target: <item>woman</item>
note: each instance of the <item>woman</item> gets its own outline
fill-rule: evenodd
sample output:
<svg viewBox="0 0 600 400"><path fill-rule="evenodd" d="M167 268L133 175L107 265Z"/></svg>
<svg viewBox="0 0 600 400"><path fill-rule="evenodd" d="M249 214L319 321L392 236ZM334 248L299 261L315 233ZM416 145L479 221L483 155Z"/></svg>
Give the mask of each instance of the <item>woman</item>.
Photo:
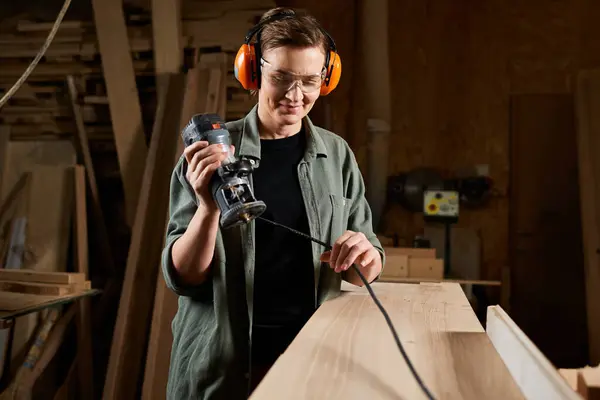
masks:
<svg viewBox="0 0 600 400"><path fill-rule="evenodd" d="M179 295L179 309L172 325L174 337L167 397L175 399L241 399L246 397L322 302L339 294L342 279L356 285L363 283L349 265L356 263L370 282L381 273L384 253L372 229L371 212L364 195L365 187L353 154L346 142L335 134L314 126L307 115L321 94L330 92L337 83L327 65L338 66L333 42L311 16L294 14L291 10L278 8L265 14L257 30L256 57L260 66L256 75L248 75L252 46L243 45L236 61L236 76L246 89L256 89L259 101L244 119L227 123L236 157L249 159L255 167L252 177L255 197L268 205L263 216L333 244L331 252L307 240L259 219L242 226L222 230L219 226L219 211L209 191L209 180L225 156L224 149L200 141L188 146L174 170L171 183L170 216L163 258L163 270L168 286Z"/></svg>

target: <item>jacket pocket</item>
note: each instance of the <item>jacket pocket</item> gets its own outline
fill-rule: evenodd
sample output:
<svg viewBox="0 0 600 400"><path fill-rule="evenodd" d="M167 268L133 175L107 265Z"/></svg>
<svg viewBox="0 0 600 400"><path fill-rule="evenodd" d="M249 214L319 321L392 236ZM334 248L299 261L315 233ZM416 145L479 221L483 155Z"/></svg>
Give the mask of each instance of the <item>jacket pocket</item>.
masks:
<svg viewBox="0 0 600 400"><path fill-rule="evenodd" d="M347 198L340 195L330 194L331 207L332 207L330 231L330 242L332 243L340 237L348 228L348 224L350 203L350 199Z"/></svg>

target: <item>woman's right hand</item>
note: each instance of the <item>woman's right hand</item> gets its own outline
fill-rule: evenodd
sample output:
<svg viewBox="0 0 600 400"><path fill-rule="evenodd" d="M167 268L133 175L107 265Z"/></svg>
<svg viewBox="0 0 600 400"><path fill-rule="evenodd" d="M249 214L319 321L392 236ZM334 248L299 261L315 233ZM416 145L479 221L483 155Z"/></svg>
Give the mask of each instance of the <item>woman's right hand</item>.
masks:
<svg viewBox="0 0 600 400"><path fill-rule="evenodd" d="M216 205L212 196L209 183L216 169L220 166L222 161L226 158L227 152L221 144L217 144L209 145L207 141L199 141L190 145L184 149L184 155L188 164L186 175L187 179L197 195L199 201L210 209L214 209ZM230 151L234 153L234 146L232 145Z"/></svg>

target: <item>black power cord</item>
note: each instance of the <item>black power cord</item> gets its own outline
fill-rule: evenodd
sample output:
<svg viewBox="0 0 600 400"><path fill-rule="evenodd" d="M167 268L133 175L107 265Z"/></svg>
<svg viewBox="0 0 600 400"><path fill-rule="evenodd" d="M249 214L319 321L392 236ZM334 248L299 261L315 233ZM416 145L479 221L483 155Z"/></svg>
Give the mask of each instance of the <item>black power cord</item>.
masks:
<svg viewBox="0 0 600 400"><path fill-rule="evenodd" d="M415 379L429 400L435 400L435 398L430 391L425 385L421 378L415 369L406 352L399 338L399 336L387 312L373 291L371 286L365 277L360 271L358 267L353 262L352 266L362 281L373 300L383 315L397 345L404 359ZM285 229L310 240L325 247L328 251L333 247L315 238L287 226L265 218L261 216L256 218L271 224Z"/></svg>

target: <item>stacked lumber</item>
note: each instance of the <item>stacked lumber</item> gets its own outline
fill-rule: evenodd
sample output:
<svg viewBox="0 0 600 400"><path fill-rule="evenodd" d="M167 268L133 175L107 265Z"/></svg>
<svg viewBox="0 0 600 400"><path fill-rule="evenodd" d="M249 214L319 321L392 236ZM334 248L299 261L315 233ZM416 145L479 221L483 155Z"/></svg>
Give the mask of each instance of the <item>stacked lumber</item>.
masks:
<svg viewBox="0 0 600 400"><path fill-rule="evenodd" d="M64 101L65 89L65 76L70 75L80 78L83 117L91 141L111 142L112 132L106 87L104 80L99 47L93 21L64 20L43 58L25 83L0 112L0 124L11 125L11 137L23 140L46 138L60 138L72 136L75 132L69 105ZM274 6L274 1L263 0L246 2L240 1L206 2L184 1L182 13L182 43L186 66L194 65L197 52L225 52L229 55L227 85L228 119L236 119L244 115L253 105L255 101L233 77L233 60L246 33L266 10ZM137 85L144 116L145 126L152 126L156 104L151 13L149 9L125 9L127 31ZM6 92L24 72L43 44L52 25L48 20L43 22L20 20L11 31L0 33L0 93Z"/></svg>
<svg viewBox="0 0 600 400"><path fill-rule="evenodd" d="M11 141L3 128L0 133L3 142L0 148L0 205L0 357L2 361L2 380L10 384L0 397L9 396L13 391L22 393L17 398L30 396L37 382L53 359L63 357L59 350L69 329L76 329L79 382L91 387L92 371L92 353L89 302L83 296L94 293L88 271L86 196L85 168L76 163L77 155L70 141Z"/></svg>
<svg viewBox="0 0 600 400"><path fill-rule="evenodd" d="M386 265L380 280L389 281L409 279L419 280L442 280L444 277L444 264L443 259L436 257L436 250L432 248L415 248L393 247L384 246L384 250L386 254Z"/></svg>
<svg viewBox="0 0 600 400"><path fill-rule="evenodd" d="M39 295L62 296L76 293L91 289L91 281L87 280L85 274L81 273L55 272L44 272L29 270L14 270L0 269L0 296L5 292L10 292ZM2 308L6 307L3 303Z"/></svg>

